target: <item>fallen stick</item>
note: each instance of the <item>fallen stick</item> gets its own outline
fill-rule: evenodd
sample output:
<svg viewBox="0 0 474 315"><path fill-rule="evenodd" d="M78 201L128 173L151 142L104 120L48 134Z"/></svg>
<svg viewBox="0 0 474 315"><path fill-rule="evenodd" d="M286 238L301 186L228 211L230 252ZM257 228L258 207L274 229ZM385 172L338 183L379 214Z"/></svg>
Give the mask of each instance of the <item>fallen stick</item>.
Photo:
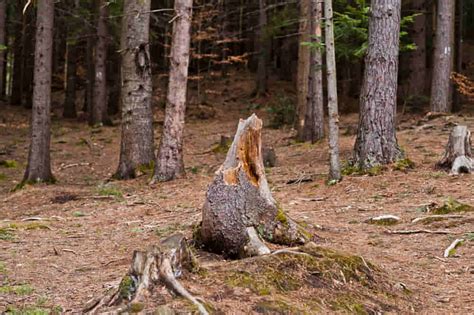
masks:
<svg viewBox="0 0 474 315"><path fill-rule="evenodd" d="M442 230L434 230L436 231L430 230L421 229L417 230L386 230L386 233L391 234L399 234L403 235L416 234L426 233L427 234L457 234L455 233L450 231Z"/></svg>
<svg viewBox="0 0 474 315"><path fill-rule="evenodd" d="M85 166L89 166L92 164L90 163L71 163L73 164L61 165L62 166L58 169L61 170L62 170L74 167Z"/></svg>
<svg viewBox="0 0 474 315"><path fill-rule="evenodd" d="M454 255L455 253L455 249L461 245L464 241L464 239L456 239L445 249L444 254L444 258L448 258Z"/></svg>
<svg viewBox="0 0 474 315"><path fill-rule="evenodd" d="M429 216L419 217L412 220L412 223L419 223L417 222L433 219L443 219L458 218L462 218L465 216L459 215L431 215Z"/></svg>

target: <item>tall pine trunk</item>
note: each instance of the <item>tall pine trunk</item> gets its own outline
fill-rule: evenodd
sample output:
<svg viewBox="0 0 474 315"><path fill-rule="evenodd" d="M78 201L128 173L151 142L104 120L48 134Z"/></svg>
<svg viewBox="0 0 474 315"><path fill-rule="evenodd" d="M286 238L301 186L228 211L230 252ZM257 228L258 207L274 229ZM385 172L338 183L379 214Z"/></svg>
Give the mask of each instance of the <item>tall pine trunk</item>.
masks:
<svg viewBox="0 0 474 315"><path fill-rule="evenodd" d="M107 26L108 10L106 0L100 0L99 3L97 22L97 35L95 47L94 61L95 69L95 74L92 99L92 108L89 114L89 124L94 125L108 123L107 108L107 89L106 70L108 33Z"/></svg>
<svg viewBox="0 0 474 315"><path fill-rule="evenodd" d="M0 45L2 46L6 46L6 1L8 0L0 0ZM0 49L0 99L1 97L2 99L5 94L5 84L4 80L5 76L4 77L5 70L6 50L2 49Z"/></svg>
<svg viewBox="0 0 474 315"><path fill-rule="evenodd" d="M310 47L303 43L308 43L310 40L310 7L311 0L300 0L299 31L298 54L297 83L297 120L296 125L298 134L297 137L299 140L304 141L304 135L305 117L308 100L308 81L310 73Z"/></svg>
<svg viewBox="0 0 474 315"><path fill-rule="evenodd" d="M412 40L416 46L416 50L410 53L409 70L409 82L408 91L409 95L423 95L426 89L426 36L426 0L413 0L411 7L413 13L420 14L414 18L414 22L412 28Z"/></svg>
<svg viewBox="0 0 474 315"><path fill-rule="evenodd" d="M175 0L175 13L177 17L173 24L172 44L170 58L170 73L165 116L165 120L155 169L154 180L163 181L167 181L184 175L183 148L183 137L185 114L190 44L190 35L192 16L192 0Z"/></svg>
<svg viewBox="0 0 474 315"><path fill-rule="evenodd" d="M339 153L339 123L338 106L337 83L337 78L335 54L334 31L333 17L332 0L324 0L325 8L325 30L326 52L328 96L329 133L329 146L330 162L329 179L338 181L341 179L341 175Z"/></svg>
<svg viewBox="0 0 474 315"><path fill-rule="evenodd" d="M453 68L454 32L454 26L455 0L438 0L435 39L435 45L433 63L433 72L431 88L431 111L438 112L450 112L452 99L451 97L452 87L450 80L450 76Z"/></svg>
<svg viewBox="0 0 474 315"><path fill-rule="evenodd" d="M77 116L75 100L76 102L76 83L77 69L76 65L77 53L77 47L76 43L72 42L73 43L68 43L67 52L66 86L64 108L63 117L68 118L76 118Z"/></svg>
<svg viewBox="0 0 474 315"><path fill-rule="evenodd" d="M361 169L367 169L377 165L390 163L400 158L402 153L397 143L396 134L396 112L399 44L401 0L373 0L371 4L371 14L369 22L369 34L367 55L365 59L365 70L360 99L359 127L355 147L355 162Z"/></svg>
<svg viewBox="0 0 474 315"><path fill-rule="evenodd" d="M28 162L24 178L24 182L34 183L35 182L48 182L54 180L51 172L50 155L50 117L52 62L53 36L54 4L54 0L43 0L38 1L37 10L36 36L35 53L34 85L33 96L33 105L31 127L31 141L28 158Z"/></svg>
<svg viewBox="0 0 474 315"><path fill-rule="evenodd" d="M15 19L16 24L14 28L15 32L14 47L13 46L14 55L12 77L12 87L10 99L10 103L13 105L21 105L23 92L22 90L23 84L22 85L23 69L23 42L25 18L22 12L24 1L25 0L21 0L16 3L15 8Z"/></svg>
<svg viewBox="0 0 474 315"><path fill-rule="evenodd" d="M260 96L266 94L268 87L268 73L267 62L269 53L268 40L267 36L265 33L267 23L266 0L259 0L259 21L257 39L258 62L257 69L256 96Z"/></svg>
<svg viewBox="0 0 474 315"><path fill-rule="evenodd" d="M122 85L121 89L122 109L122 134L119 166L115 175L119 178L127 179L135 177L137 166L153 164L154 158L153 117L151 105L152 88L151 63L149 49L150 0L124 0L124 14L122 22L121 47L122 55Z"/></svg>
<svg viewBox="0 0 474 315"><path fill-rule="evenodd" d="M310 41L318 47L311 47L309 59L310 65L308 80L308 88L305 107L304 126L298 140L305 141L310 141L313 143L323 138L324 136L324 114L323 91L322 66L322 52L319 46L321 43L321 29L322 3L318 0L311 0L310 7L310 31L311 37Z"/></svg>

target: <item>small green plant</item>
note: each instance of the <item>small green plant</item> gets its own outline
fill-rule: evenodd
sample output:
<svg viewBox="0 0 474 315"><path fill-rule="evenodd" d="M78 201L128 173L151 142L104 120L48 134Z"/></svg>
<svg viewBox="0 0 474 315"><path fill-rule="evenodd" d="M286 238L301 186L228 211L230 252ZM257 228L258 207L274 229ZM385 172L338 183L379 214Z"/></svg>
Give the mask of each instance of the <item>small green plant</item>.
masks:
<svg viewBox="0 0 474 315"><path fill-rule="evenodd" d="M15 230L8 226L6 227L0 227L0 240L4 240L6 241L13 240L15 236L13 232Z"/></svg>
<svg viewBox="0 0 474 315"><path fill-rule="evenodd" d="M18 167L18 163L14 160L3 160L1 161L0 162L0 166L2 166L6 168L16 168Z"/></svg>
<svg viewBox="0 0 474 315"><path fill-rule="evenodd" d="M0 286L0 293L7 294L26 295L30 295L34 290L31 286L27 284L17 285L7 285L9 284Z"/></svg>
<svg viewBox="0 0 474 315"><path fill-rule="evenodd" d="M74 216L72 217L83 217L87 215L80 211L74 211L72 215Z"/></svg>
<svg viewBox="0 0 474 315"><path fill-rule="evenodd" d="M99 185L99 186L97 189L97 193L101 196L113 196L119 198L123 198L123 195L121 191L116 187L109 185Z"/></svg>
<svg viewBox="0 0 474 315"><path fill-rule="evenodd" d="M356 165L349 161L345 161L343 165L341 170L341 174L344 176L354 175L359 176L367 175L371 176L375 176L379 175L383 172L384 168L384 167L380 165L376 165L369 168L362 168L357 165Z"/></svg>
<svg viewBox="0 0 474 315"><path fill-rule="evenodd" d="M414 169L415 167L415 163L408 158L403 158L405 159L400 159L396 161L393 165L393 168L394 170L405 171L409 169Z"/></svg>
<svg viewBox="0 0 474 315"><path fill-rule="evenodd" d="M470 212L474 211L474 207L470 205L466 204L464 204L458 201L451 197L447 197L449 198L446 200L442 206L436 208L431 211L434 214L445 214L463 212Z"/></svg>
<svg viewBox="0 0 474 315"><path fill-rule="evenodd" d="M295 110L295 106L294 102L289 96L285 95L280 95L271 102L269 107L267 110L271 117L270 120L270 128L279 128L284 125L291 125L294 123L296 111Z"/></svg>

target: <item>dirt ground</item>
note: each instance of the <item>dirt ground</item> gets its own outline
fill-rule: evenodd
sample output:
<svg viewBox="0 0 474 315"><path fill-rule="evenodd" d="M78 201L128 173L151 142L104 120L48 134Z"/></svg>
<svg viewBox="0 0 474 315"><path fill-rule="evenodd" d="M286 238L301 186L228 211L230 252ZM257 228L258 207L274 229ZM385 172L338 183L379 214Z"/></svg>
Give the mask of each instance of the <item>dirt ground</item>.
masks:
<svg viewBox="0 0 474 315"><path fill-rule="evenodd" d="M200 210L205 198L206 188L225 155L211 151L222 135L233 135L239 118L244 118L254 111L268 123L268 113L249 97L250 93L236 81L230 97L225 92L208 100L217 110L217 116L207 120L188 118L185 139L185 158L187 178L149 186L150 173L147 169L138 179L122 182L109 180L119 162L120 126L91 128L84 123L53 118L52 137L52 168L58 182L54 185L29 186L13 192L9 191L22 179L27 157L29 114L27 110L0 106L0 160L15 160L14 165L0 166L0 235L0 313L8 309L46 309L52 311L78 313L88 300L103 293L107 286L120 280L127 270L134 250L141 249L178 230L190 235L192 226L200 221ZM377 176L346 176L341 183L331 186L326 184L328 153L326 140L315 145L296 143L291 138L295 132L288 127L280 129L265 128L263 132L264 144L273 145L277 154L277 166L269 170L267 176L275 198L294 219L312 226L317 236L318 245L362 256L412 292L403 310L424 314L474 314L474 212L462 214L458 217L426 224L411 223L412 219L425 215L420 211L430 204L442 205L449 197L474 206L474 183L471 175L451 176L433 167L442 154L453 124L462 123L474 130L474 117L469 114L425 120L422 115L405 115L400 118L398 137L400 144L415 165L413 170L399 171L389 167ZM237 314L250 312L241 296L229 294L225 299L211 299L217 289L211 281L199 285L190 280L185 281L196 294L210 300L222 313ZM357 115L344 115L341 120L341 159L351 158ZM401 217L401 222L393 226L370 225L364 221L384 213ZM415 229L442 230L451 234L388 234L388 230L411 230ZM466 238L466 242L458 248L455 257L443 258L443 252L455 238ZM155 140L158 144L163 116L163 111L157 108ZM313 181L287 184L288 180L309 178ZM257 101L265 105L268 99Z"/></svg>

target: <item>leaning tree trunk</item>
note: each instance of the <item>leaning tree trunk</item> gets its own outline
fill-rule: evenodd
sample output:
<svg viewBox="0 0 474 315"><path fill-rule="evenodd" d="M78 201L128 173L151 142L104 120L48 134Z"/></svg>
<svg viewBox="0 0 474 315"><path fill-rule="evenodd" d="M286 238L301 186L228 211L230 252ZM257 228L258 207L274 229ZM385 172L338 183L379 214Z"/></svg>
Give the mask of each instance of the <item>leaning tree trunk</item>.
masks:
<svg viewBox="0 0 474 315"><path fill-rule="evenodd" d="M335 54L334 32L332 0L325 0L325 19L326 21L325 28L327 76L329 127L329 144L330 162L329 179L338 181L341 179L341 175L339 153L339 121L338 106L337 83L337 78Z"/></svg>
<svg viewBox="0 0 474 315"><path fill-rule="evenodd" d="M266 94L268 87L268 83L267 62L269 53L268 40L267 36L265 33L265 31L267 24L266 0L259 0L259 24L257 38L258 57L258 61L256 89L256 95L259 96Z"/></svg>
<svg viewBox="0 0 474 315"><path fill-rule="evenodd" d="M53 32L54 6L54 0L43 0L38 2L37 11L35 57L34 88L33 93L33 104L31 128L31 141L28 158L28 162L24 178L24 182L46 182L54 180L51 172L50 157L50 114L51 92L52 58Z"/></svg>
<svg viewBox="0 0 474 315"><path fill-rule="evenodd" d="M288 244L304 243L309 239L308 234L284 213L272 196L266 178L262 157L261 138L262 122L255 114L246 120L241 120L225 161L217 173L212 183L209 187L202 213L202 221L200 232L197 237L204 247L212 251L231 257L238 257L251 256L269 253L269 249L265 246L260 237L274 243Z"/></svg>
<svg viewBox="0 0 474 315"><path fill-rule="evenodd" d="M177 17L174 22L172 38L172 45L170 59L170 74L165 115L165 120L154 175L154 181L168 181L184 175L183 148L183 136L185 115L188 73L191 23L192 17L192 0L175 0L175 10Z"/></svg>
<svg viewBox="0 0 474 315"><path fill-rule="evenodd" d="M426 0L413 0L411 7L412 11L420 15L414 17L414 22L412 28L412 40L416 46L416 50L410 52L409 71L409 84L408 91L409 95L424 95L426 88L426 7Z"/></svg>
<svg viewBox="0 0 474 315"><path fill-rule="evenodd" d="M95 65L95 74L92 99L92 107L89 118L89 124L94 125L107 123L108 119L107 112L107 87L106 72L107 50L107 41L108 33L107 28L108 8L105 0L100 0L98 4L99 8L99 12L97 20L97 35L95 47L94 63Z"/></svg>
<svg viewBox="0 0 474 315"><path fill-rule="evenodd" d="M452 86L450 80L451 73L453 66L454 32L454 26L455 0L438 0L437 11L437 18L435 38L435 44L433 64L433 72L431 88L431 111L436 112L451 112L451 98Z"/></svg>
<svg viewBox="0 0 474 315"><path fill-rule="evenodd" d="M4 74L5 70L6 51L3 46L7 47L6 46L6 7L7 9L6 0L0 0L0 45L3 49L0 49L0 99L5 95L5 84L4 80L5 76Z"/></svg>
<svg viewBox="0 0 474 315"><path fill-rule="evenodd" d="M116 176L123 179L136 177L136 170L139 166L151 164L154 160L153 115L151 105L152 86L151 67L149 48L150 0L125 0L124 5L124 16L122 22L121 48L122 54L122 67L121 71L122 79L121 95L122 103L122 131L120 159Z"/></svg>
<svg viewBox="0 0 474 315"><path fill-rule="evenodd" d="M300 0L299 29L298 54L297 81L297 113L296 111L297 118L296 122L297 136L298 140L304 141L304 131L306 111L308 104L308 95L310 68L310 48L307 44L310 40L310 24L311 0Z"/></svg>
<svg viewBox="0 0 474 315"><path fill-rule="evenodd" d="M471 149L471 134L466 126L456 126L451 133L449 139L444 156L437 164L438 167L446 169L450 169L450 173L456 175L460 173L472 173L474 170L474 161Z"/></svg>
<svg viewBox="0 0 474 315"><path fill-rule="evenodd" d="M369 23L369 40L365 66L364 79L361 92L360 103L359 128L355 145L355 162L361 169L367 169L377 165L391 163L402 157L402 152L397 144L396 133L396 112L399 42L401 0L373 0L371 6L371 15Z"/></svg>

